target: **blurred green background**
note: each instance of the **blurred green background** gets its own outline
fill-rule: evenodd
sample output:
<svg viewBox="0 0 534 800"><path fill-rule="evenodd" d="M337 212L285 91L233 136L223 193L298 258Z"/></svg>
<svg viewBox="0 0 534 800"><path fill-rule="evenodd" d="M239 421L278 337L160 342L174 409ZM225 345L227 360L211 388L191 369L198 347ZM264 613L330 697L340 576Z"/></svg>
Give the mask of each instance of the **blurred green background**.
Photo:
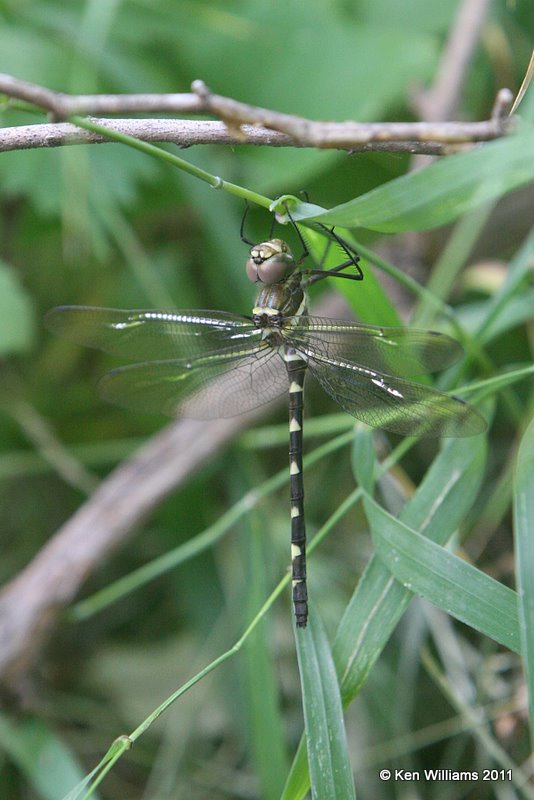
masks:
<svg viewBox="0 0 534 800"><path fill-rule="evenodd" d="M55 339L42 328L43 313L54 305L71 303L120 307L213 308L248 312L253 295L243 269L247 249L238 238L243 206L239 200L119 144L1 153L0 160L1 244L0 261L0 577L10 580L84 501L87 488L166 422L106 406L98 397L94 382L110 363L104 356ZM70 93L188 92L193 79L202 78L213 91L250 103L316 119L375 121L413 118L410 95L431 81L459 4L456 0L291 0L287 1L72 0L3 0L0 4L0 71ZM165 695L232 642L249 617L242 602L247 582L250 540L259 548L265 571L264 598L287 564L287 497L281 490L217 547L83 624L62 626L47 656L42 718L62 737L84 774L117 734L135 726ZM240 663L205 682L122 762L109 780L103 797L260 798L247 723L247 684ZM179 155L214 174L269 196L307 191L312 201L330 208L406 172L410 159L394 154L359 154L240 146L189 148ZM84 587L88 594L204 530L247 490L287 464L286 445L258 452L239 441L222 453L161 506L126 545ZM527 0L493 2L463 88L461 118L488 119L497 89L507 86L516 92L528 63L534 28L534 6ZM473 301L489 293L532 221L532 193L527 189L505 200L469 257L480 266L458 300ZM327 621L334 626L372 547L362 531L355 556L354 521L344 522L312 569ZM289 752L293 752L302 725L287 594L272 613L273 658ZM316 529L353 485L348 452L317 467L307 479L309 529ZM64 482L44 456L36 427L43 423L79 458L90 475L76 487ZM367 731L366 745L393 734L386 705L371 691L351 718L356 740ZM24 771L7 757L0 763L0 783L11 797L62 796L31 788ZM448 234L441 232L420 239L422 281ZM527 349L524 327L499 344L503 364ZM45 121L44 117L5 106L1 116L3 126ZM375 692L396 670L395 653L390 653L375 677ZM309 415L335 411L327 399L311 390ZM362 797L373 797L377 770L361 768ZM401 261L405 245L391 237L386 244L391 261ZM255 213L252 225L260 239L269 229L269 216ZM434 720L451 715L436 695ZM267 422L286 422L284 408ZM533 102L527 98L524 115L532 117ZM511 541L495 556L504 560Z"/></svg>

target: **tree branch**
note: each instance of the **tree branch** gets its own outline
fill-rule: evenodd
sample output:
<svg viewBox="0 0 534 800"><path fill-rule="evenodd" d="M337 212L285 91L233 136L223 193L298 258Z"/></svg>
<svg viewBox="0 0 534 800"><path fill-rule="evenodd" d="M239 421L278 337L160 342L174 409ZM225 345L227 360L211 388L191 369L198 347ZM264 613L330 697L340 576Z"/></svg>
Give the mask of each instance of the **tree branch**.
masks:
<svg viewBox="0 0 534 800"><path fill-rule="evenodd" d="M277 146L295 146L289 136L275 132L247 127L245 140L238 140L229 134L226 126L222 122L210 121L194 121L167 119L118 119L89 117L89 119L112 130L129 135L146 142L171 142L183 147L201 144L227 144L231 145L246 144ZM80 128L70 123L55 123L27 125L0 129L0 151L4 151L45 147L55 147L78 144L111 143L109 138Z"/></svg>
<svg viewBox="0 0 534 800"><path fill-rule="evenodd" d="M11 98L19 99L46 110L57 119L61 120L73 115L85 115L144 113L197 114L205 110L204 104L197 94L192 93L174 94L132 94L110 95L72 95L56 91L0 73L0 92Z"/></svg>
<svg viewBox="0 0 534 800"><path fill-rule="evenodd" d="M9 150L105 142L102 136L84 131L66 122L59 122L77 114L173 113L188 114L211 113L223 121L190 121L171 119L101 119L96 120L115 130L129 134L144 141L172 142L183 147L199 144L243 144L347 150L351 152L374 151L403 152L443 155L457 150L465 145L501 137L507 133L513 120L506 116L510 103L500 103L500 113L483 122L396 122L390 123L318 122L253 106L211 93L202 81L193 82L194 93L159 95L69 95L0 74L0 91L11 98L31 103L51 113L54 123L6 128L0 131L0 150Z"/></svg>
<svg viewBox="0 0 534 800"><path fill-rule="evenodd" d="M435 122L407 123L403 122L385 123L329 122L318 122L249 105L211 93L202 81L193 81L192 88L204 101L206 108L221 117L228 127L237 135L241 124L258 125L290 135L298 144L319 148L338 148L345 149L364 144L405 141L409 140L449 144L469 143L497 138L505 134L511 121L504 116L483 122Z"/></svg>

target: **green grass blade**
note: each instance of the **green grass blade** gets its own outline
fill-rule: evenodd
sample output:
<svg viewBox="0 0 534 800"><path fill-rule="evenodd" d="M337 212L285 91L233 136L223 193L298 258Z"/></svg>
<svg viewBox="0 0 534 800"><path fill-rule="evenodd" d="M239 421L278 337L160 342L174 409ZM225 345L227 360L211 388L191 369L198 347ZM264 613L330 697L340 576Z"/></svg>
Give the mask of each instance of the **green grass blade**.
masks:
<svg viewBox="0 0 534 800"><path fill-rule="evenodd" d="M534 228L527 237L521 247L511 260L507 268L506 279L491 299L485 304L485 313L476 332L477 339L485 344L495 338L499 321L507 312L511 301L514 297L523 295L530 283L532 267L532 262L534 255ZM518 323L518 317L516 317L516 326Z"/></svg>
<svg viewBox="0 0 534 800"><path fill-rule="evenodd" d="M415 327L427 327L432 325L435 315L435 298L439 298L443 303L450 297L459 275L464 266L490 215L493 207L491 203L485 203L458 220L454 226L444 248L434 263L426 285L429 294L420 298L411 318L411 324Z"/></svg>
<svg viewBox="0 0 534 800"><path fill-rule="evenodd" d="M481 400L487 397L492 397L498 392L505 388L532 376L534 373L534 365L530 364L523 367L499 374L487 379L471 383L468 387L462 387L456 390L456 394L461 395L476 393L477 400Z"/></svg>
<svg viewBox="0 0 534 800"><path fill-rule="evenodd" d="M269 620L264 619L252 632L245 648L243 669L247 696L248 722L250 746L263 800L278 800L288 769L288 759L285 747L285 741L275 668L269 645ZM251 618L268 593L265 561L268 556L261 515L257 512L251 515L250 528L244 536L243 555L251 566L246 594L247 618Z"/></svg>
<svg viewBox="0 0 534 800"><path fill-rule="evenodd" d="M374 442L374 431L362 423L357 422L354 431L354 437L351 449L351 460L352 466L358 485L368 493L372 493L375 481L375 474L377 470L377 457Z"/></svg>
<svg viewBox="0 0 534 800"><path fill-rule="evenodd" d="M487 326L484 332L482 343L484 345L501 337L506 333L530 321L532 317L532 310L534 306L534 288L523 288L520 293L508 300L500 313ZM463 306L459 313L459 322L465 330L476 331L484 322L487 317L488 300L479 300ZM476 341L480 341L478 335Z"/></svg>
<svg viewBox="0 0 534 800"><path fill-rule="evenodd" d="M161 556L149 562L87 598L74 605L70 611L71 618L76 621L86 619L130 593L140 588L145 584L205 551L230 531L233 525L254 508L260 500L286 484L287 480L287 469L283 469L250 492L248 492L213 524L199 534ZM315 463L348 443L352 437L352 432L348 431L318 447L304 458L304 469L306 470Z"/></svg>
<svg viewBox="0 0 534 800"><path fill-rule="evenodd" d="M355 797L355 789L349 759L338 680L328 640L316 609L312 609L307 629L296 631L297 653L302 686L308 759L313 799L348 800Z"/></svg>
<svg viewBox="0 0 534 800"><path fill-rule="evenodd" d="M526 126L523 131L498 141L491 142L464 153L452 156L432 164L425 169L405 175L317 216L304 217L295 209L292 214L296 220L311 219L329 225L337 225L351 228L360 227L382 232L396 232L410 230L427 230L450 222L488 202L495 201L507 193L534 180L534 130Z"/></svg>
<svg viewBox="0 0 534 800"><path fill-rule="evenodd" d="M458 619L513 650L519 651L519 628L516 593L441 546L436 544L396 519L370 498L366 496L364 504L371 526L373 540L380 558L395 577L404 587L425 597L433 603Z"/></svg>
<svg viewBox="0 0 534 800"><path fill-rule="evenodd" d="M20 720L15 724L4 715L0 715L0 744L4 752L9 754L27 780L34 788L38 796L44 800L58 800L76 783L82 779L82 771L64 743L59 740L54 732L41 720L32 715ZM94 798L98 800L96 793ZM4 796L1 791L0 796Z"/></svg>
<svg viewBox="0 0 534 800"><path fill-rule="evenodd" d="M340 681L343 706L347 706L359 692L410 601L413 594L397 582L378 556L374 555L370 560L347 607L338 629L333 649L334 660ZM412 499L404 507L399 517L406 524L425 533L429 538L441 544L446 543L472 504L482 479L486 457L486 440L480 436L475 439L451 439L447 441L432 464ZM305 750L301 742L287 780L283 800L302 800L309 786Z"/></svg>
<svg viewBox="0 0 534 800"><path fill-rule="evenodd" d="M295 755L292 767L287 777L283 792L281 796L280 800L302 800L306 795L310 787L309 773L307 759L306 738L302 737Z"/></svg>
<svg viewBox="0 0 534 800"><path fill-rule="evenodd" d="M516 571L518 587L520 632L526 679L528 688L531 743L534 743L534 583L532 577L534 573L534 420L529 426L523 437L518 453L514 484L514 518L516 557Z"/></svg>
<svg viewBox="0 0 534 800"><path fill-rule="evenodd" d="M390 572L375 555L370 561L348 605L337 632L334 648L334 656L341 681L344 704L350 702L360 689L413 595L393 579ZM486 446L483 436L475 440L461 439L448 441L435 459L413 497L404 507L400 515L401 521L439 544L445 544L455 530L475 498L483 473L486 455Z"/></svg>

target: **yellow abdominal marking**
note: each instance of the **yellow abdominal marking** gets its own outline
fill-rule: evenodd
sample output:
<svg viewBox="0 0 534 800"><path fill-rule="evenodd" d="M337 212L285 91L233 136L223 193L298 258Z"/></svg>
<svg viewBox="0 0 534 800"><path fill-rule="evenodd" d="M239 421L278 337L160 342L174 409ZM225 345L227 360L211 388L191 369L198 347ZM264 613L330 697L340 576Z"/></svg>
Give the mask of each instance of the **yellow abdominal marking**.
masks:
<svg viewBox="0 0 534 800"><path fill-rule="evenodd" d="M285 353L283 357L286 362L295 361L300 361L301 357L296 353Z"/></svg>
<svg viewBox="0 0 534 800"><path fill-rule="evenodd" d="M281 314L278 310L268 307L253 307L253 315L259 315L274 316L278 316Z"/></svg>

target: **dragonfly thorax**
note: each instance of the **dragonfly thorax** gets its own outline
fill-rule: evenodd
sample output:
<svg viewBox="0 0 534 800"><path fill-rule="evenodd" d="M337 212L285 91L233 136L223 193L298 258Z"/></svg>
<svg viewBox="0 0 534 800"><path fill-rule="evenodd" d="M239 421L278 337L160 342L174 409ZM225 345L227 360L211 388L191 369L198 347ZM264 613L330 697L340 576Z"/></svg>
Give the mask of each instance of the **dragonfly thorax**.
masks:
<svg viewBox="0 0 534 800"><path fill-rule="evenodd" d="M272 285L281 282L293 273L297 266L292 253L287 243L279 239L274 239L253 246L246 264L246 272L249 279L253 282L260 282L268 285Z"/></svg>
<svg viewBox="0 0 534 800"><path fill-rule="evenodd" d="M275 328L280 328L284 323L285 318L299 316L306 312L306 298L302 283L302 273L295 271L279 283L262 285L257 297L253 310L253 320L262 327Z"/></svg>

